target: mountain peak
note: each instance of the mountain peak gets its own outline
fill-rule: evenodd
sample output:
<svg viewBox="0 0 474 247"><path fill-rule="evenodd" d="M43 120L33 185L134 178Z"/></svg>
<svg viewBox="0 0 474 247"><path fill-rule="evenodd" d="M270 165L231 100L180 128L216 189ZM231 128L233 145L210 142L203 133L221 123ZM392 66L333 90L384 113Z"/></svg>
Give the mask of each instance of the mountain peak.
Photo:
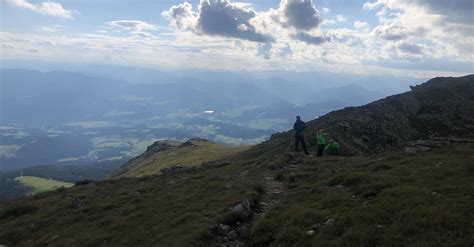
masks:
<svg viewBox="0 0 474 247"><path fill-rule="evenodd" d="M148 146L144 153L130 160L120 168L121 169L111 176L114 178L127 177L138 177L147 175L160 174L162 169L169 168L175 166L185 167L198 166L207 162L221 160L229 156L244 150L248 149L248 147L234 147L216 143L202 138L195 137L183 142L175 140L162 140L154 142L152 145Z"/></svg>

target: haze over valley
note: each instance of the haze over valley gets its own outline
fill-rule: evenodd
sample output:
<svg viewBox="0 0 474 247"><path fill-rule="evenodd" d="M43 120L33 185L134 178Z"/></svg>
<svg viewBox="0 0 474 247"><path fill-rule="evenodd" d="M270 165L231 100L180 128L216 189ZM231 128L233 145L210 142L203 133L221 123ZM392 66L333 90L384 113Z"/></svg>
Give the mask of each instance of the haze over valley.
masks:
<svg viewBox="0 0 474 247"><path fill-rule="evenodd" d="M412 78L352 77L327 73L295 73L298 81L278 77L236 73L227 78L197 72L167 72L167 78L159 78L160 72L147 70L151 74L139 81L121 80L116 78L97 75L93 72L40 71L20 69L2 69L0 73L2 90L1 99L2 107L0 155L3 170L40 165L83 165L106 161L122 162L143 152L147 146L157 140L164 139L184 140L194 137L200 137L220 143L232 145L257 144L267 139L273 133L285 130L290 126L295 114L311 119L333 110L349 106L361 105L392 94L405 91L422 79ZM384 88L383 84L390 85L390 80L400 80L396 88ZM325 83L314 84L319 80Z"/></svg>

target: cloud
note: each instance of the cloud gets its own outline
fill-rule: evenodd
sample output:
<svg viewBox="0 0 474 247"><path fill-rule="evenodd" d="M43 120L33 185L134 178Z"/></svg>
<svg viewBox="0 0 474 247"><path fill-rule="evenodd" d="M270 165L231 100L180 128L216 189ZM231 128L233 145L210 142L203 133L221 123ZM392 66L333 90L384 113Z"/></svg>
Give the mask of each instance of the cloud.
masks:
<svg viewBox="0 0 474 247"><path fill-rule="evenodd" d="M158 29L153 25L142 21L134 20L118 20L116 21L110 21L105 23L105 24L108 29L116 31L121 32L131 33L133 36L141 38L156 38L156 37L148 32L146 32ZM104 29L102 32L106 32Z"/></svg>
<svg viewBox="0 0 474 247"><path fill-rule="evenodd" d="M73 15L71 10L67 10L63 8L61 4L53 2L47 1L49 2L41 2L37 4L33 4L25 0L7 0L7 3L14 6L29 10L48 16L52 16L67 19L73 19Z"/></svg>
<svg viewBox="0 0 474 247"><path fill-rule="evenodd" d="M266 43L264 44L259 44L258 47L257 52L258 56L260 56L266 59L270 59L272 55L271 50L272 52L272 44L270 43Z"/></svg>
<svg viewBox="0 0 474 247"><path fill-rule="evenodd" d="M40 28L41 31L50 32L56 32L57 30L56 28L48 27L44 26Z"/></svg>
<svg viewBox="0 0 474 247"><path fill-rule="evenodd" d="M278 51L278 55L283 58L288 58L292 56L293 55L293 51L288 43L286 43L285 46L281 47Z"/></svg>
<svg viewBox="0 0 474 247"><path fill-rule="evenodd" d="M412 43L406 42L402 42L397 45L397 46L399 50L405 53L418 54L422 54L422 47L419 45Z"/></svg>
<svg viewBox="0 0 474 247"><path fill-rule="evenodd" d="M341 15L337 15L336 18L337 21L339 22L343 22L347 21L347 17L346 19L345 17Z"/></svg>
<svg viewBox="0 0 474 247"><path fill-rule="evenodd" d="M162 16L169 21L171 27L178 30L192 31L196 34L214 36L219 36L239 39L262 43L275 42L274 38L268 34L258 32L253 24L251 24L251 19L256 17L256 12L245 4L236 4L232 3L228 0L201 0L198 9L198 13L192 12L192 5L186 2L178 5L172 6L169 10L162 13Z"/></svg>
<svg viewBox="0 0 474 247"><path fill-rule="evenodd" d="M408 36L408 29L403 26L393 23L389 24L383 24L376 27L373 31L374 34L379 37L388 41L394 41L406 39Z"/></svg>
<svg viewBox="0 0 474 247"><path fill-rule="evenodd" d="M438 14L442 15L452 22L461 23L472 25L473 23L473 16L474 2L471 0L458 0L454 1L440 0L414 0L413 2L419 5L424 7L434 14Z"/></svg>
<svg viewBox="0 0 474 247"><path fill-rule="evenodd" d="M298 30L304 30L308 31L317 28L320 24L322 20L318 11L314 5L312 0L281 0L280 4L278 9L273 17L274 20L279 23L284 27L291 28Z"/></svg>
<svg viewBox="0 0 474 247"><path fill-rule="evenodd" d="M354 27L357 29L364 30L368 30L369 27L367 22L357 21L354 22Z"/></svg>
<svg viewBox="0 0 474 247"><path fill-rule="evenodd" d="M397 42L398 45L402 41L422 47L429 47L429 51L425 48L420 50L413 46L409 46L395 47L405 54L419 54L425 59L445 59L451 61L472 61L474 54L472 47L472 39L474 35L474 21L472 17L473 0L446 1L442 0L377 0L373 2L366 2L363 9L370 10L377 10L376 16L379 18L379 24L373 30L372 35L389 42L384 44L380 44L382 51L387 51L391 46L390 42Z"/></svg>
<svg viewBox="0 0 474 247"><path fill-rule="evenodd" d="M322 36L311 35L304 32L299 32L295 34L292 34L291 36L292 38L312 45L319 45L325 42L331 41L330 40L330 39L326 37Z"/></svg>
<svg viewBox="0 0 474 247"><path fill-rule="evenodd" d="M326 36L328 40L333 41L333 43L344 44L348 45L352 47L355 47L361 44L362 44L362 39L359 34L358 36L356 31L350 29L344 28L340 28L336 29L331 29L326 32Z"/></svg>
<svg viewBox="0 0 474 247"><path fill-rule="evenodd" d="M110 21L105 23L108 27L112 29L116 29L133 32L139 32L147 30L156 30L155 26L142 21L134 20L118 20L116 21Z"/></svg>
<svg viewBox="0 0 474 247"><path fill-rule="evenodd" d="M195 28L197 20L196 13L192 10L192 6L189 2L185 2L180 4L173 6L167 11L162 12L162 16L167 20L172 28L179 30L192 30Z"/></svg>
<svg viewBox="0 0 474 247"><path fill-rule="evenodd" d="M474 21L472 13L474 6L474 2L471 0L459 0L455 1L437 0L378 0L374 2L366 2L364 5L364 9L368 10L381 9L377 14L382 22L393 21L404 22L412 21L412 23L405 23L408 24L423 25L432 27L434 29L440 29L451 30L459 32L466 36L474 36Z"/></svg>

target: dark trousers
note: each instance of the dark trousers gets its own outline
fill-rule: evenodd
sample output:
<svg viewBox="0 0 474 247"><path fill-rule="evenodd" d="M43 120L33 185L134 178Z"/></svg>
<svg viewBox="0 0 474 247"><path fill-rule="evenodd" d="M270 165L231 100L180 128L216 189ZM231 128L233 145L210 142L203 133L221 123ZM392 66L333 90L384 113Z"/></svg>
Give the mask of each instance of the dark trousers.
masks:
<svg viewBox="0 0 474 247"><path fill-rule="evenodd" d="M329 151L330 155L338 155L338 150L337 149L333 149Z"/></svg>
<svg viewBox="0 0 474 247"><path fill-rule="evenodd" d="M302 134L296 134L295 137L295 151L298 152L299 152L299 143L301 142L303 149L305 153L305 154L309 154L307 150L306 143L305 145L304 135Z"/></svg>
<svg viewBox="0 0 474 247"><path fill-rule="evenodd" d="M324 144L318 144L317 147L317 157L319 157L323 156L324 148L325 148Z"/></svg>

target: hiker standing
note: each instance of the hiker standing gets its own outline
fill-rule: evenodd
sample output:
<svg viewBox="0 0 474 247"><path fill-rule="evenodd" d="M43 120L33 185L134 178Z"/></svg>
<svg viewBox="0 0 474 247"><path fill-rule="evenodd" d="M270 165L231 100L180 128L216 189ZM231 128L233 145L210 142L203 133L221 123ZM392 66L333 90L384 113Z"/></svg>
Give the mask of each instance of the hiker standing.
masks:
<svg viewBox="0 0 474 247"><path fill-rule="evenodd" d="M309 154L307 150L306 144L304 138L305 123L301 120L300 116L296 116L296 121L294 124L293 128L295 132L295 151L298 152L299 152L299 143L301 142L305 154Z"/></svg>
<svg viewBox="0 0 474 247"><path fill-rule="evenodd" d="M317 157L319 157L323 156L324 148L325 150L326 138L326 134L324 131L324 129L319 129L317 133L316 132L317 150Z"/></svg>

